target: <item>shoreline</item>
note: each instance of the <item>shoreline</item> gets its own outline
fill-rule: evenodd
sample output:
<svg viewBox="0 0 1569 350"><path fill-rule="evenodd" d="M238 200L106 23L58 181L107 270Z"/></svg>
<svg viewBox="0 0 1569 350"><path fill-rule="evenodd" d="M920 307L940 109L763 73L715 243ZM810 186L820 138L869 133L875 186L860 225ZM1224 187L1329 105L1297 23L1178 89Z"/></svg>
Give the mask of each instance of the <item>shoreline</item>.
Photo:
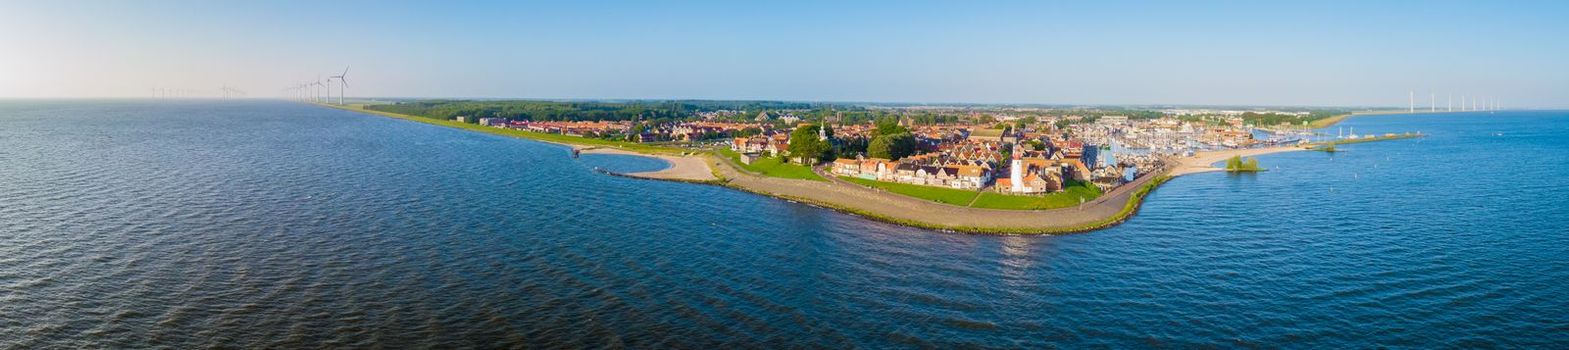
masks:
<svg viewBox="0 0 1569 350"><path fill-rule="evenodd" d="M1081 233L1112 227L1125 221L1137 213L1147 195L1170 179L1184 175L1225 170L1211 165L1235 156L1249 157L1277 153L1310 150L1300 146L1290 146L1201 152L1192 157L1173 158L1174 163L1158 171L1145 174L1094 199L1075 207L1040 210L1018 210L971 208L939 203L865 187L839 183L768 177L747 172L715 154L683 152L677 149L663 149L658 152L642 152L609 145L579 144L541 138L537 135L478 126L459 125L423 118L343 106L321 105L326 107L436 125L522 138L565 146L582 153L642 156L663 160L670 166L660 170L630 173L603 172L609 175L659 181L672 181L721 186L751 193L824 208L877 221L918 228L964 233L1028 235Z"/></svg>
<svg viewBox="0 0 1569 350"><path fill-rule="evenodd" d="M1192 157L1184 157L1178 158L1178 165L1172 168L1169 172L1172 177L1191 174L1220 171L1226 170L1212 165L1235 156L1248 157L1279 153L1312 150L1299 146L1277 146L1273 147L1198 152Z"/></svg>
<svg viewBox="0 0 1569 350"><path fill-rule="evenodd" d="M592 144L572 143L544 138L525 131L502 129L480 126L468 126L453 122L444 123L426 118L365 109L362 105L343 106L312 103L319 106L386 117L460 129L521 138L568 147L573 151L590 154L602 154L644 156L666 161L667 167L663 169L652 171L616 174L629 177L703 183L720 180L702 156L690 156L678 149L669 149L662 152L641 152L620 147L608 141L603 144ZM645 146L651 149L658 146ZM679 152L681 155L672 155Z"/></svg>
<svg viewBox="0 0 1569 350"><path fill-rule="evenodd" d="M666 163L667 167L659 170L627 173L616 173L616 175L639 178L705 183L720 180L709 166L706 160L699 156L676 156L657 154L647 154L612 148L585 148L575 145L567 145L583 154L603 154L637 156L649 157L662 160Z"/></svg>

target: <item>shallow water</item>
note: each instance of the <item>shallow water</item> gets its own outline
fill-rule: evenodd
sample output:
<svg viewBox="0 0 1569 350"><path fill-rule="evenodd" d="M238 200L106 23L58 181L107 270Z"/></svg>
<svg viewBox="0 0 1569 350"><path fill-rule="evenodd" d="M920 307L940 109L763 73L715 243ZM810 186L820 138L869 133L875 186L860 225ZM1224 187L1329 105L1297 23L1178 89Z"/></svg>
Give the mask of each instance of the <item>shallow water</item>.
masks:
<svg viewBox="0 0 1569 350"><path fill-rule="evenodd" d="M1269 172L1243 176L1212 173L1177 178L1153 193L1138 216L1110 230L1056 237L963 235L905 228L718 187L611 177L591 171L596 166L618 171L658 169L661 161L637 157L591 154L572 160L563 147L282 102L0 101L0 348L279 347L720 346L1113 346L1414 347L1569 347L1569 206L1569 113L1545 112L1359 117L1344 123L1360 132L1425 131L1424 139L1343 146L1339 154L1300 152L1260 157Z"/></svg>

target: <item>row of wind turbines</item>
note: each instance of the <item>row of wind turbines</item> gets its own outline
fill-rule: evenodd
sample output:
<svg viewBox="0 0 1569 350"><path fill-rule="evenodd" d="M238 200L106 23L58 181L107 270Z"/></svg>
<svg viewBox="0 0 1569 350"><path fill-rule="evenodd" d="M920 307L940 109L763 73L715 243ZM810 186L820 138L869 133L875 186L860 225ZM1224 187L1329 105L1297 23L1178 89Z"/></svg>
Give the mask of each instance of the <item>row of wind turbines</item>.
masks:
<svg viewBox="0 0 1569 350"><path fill-rule="evenodd" d="M1497 111L1502 109L1499 104L1497 98L1493 97L1483 97L1460 95L1459 111ZM1436 112L1443 110L1447 112L1456 112L1456 107L1453 93L1449 94L1446 108L1440 109L1436 103L1436 93L1430 92L1430 105L1429 112ZM1408 91L1408 113L1415 113L1418 109L1416 97L1414 91Z"/></svg>
<svg viewBox="0 0 1569 350"><path fill-rule="evenodd" d="M297 100L319 103L333 103L331 92L334 80L338 82L338 93L336 104L340 105L344 105L344 92L347 85L346 76L349 69L347 65L341 74L329 76L323 79L319 76L315 81L310 81L304 82L288 87L284 89L285 95Z"/></svg>
<svg viewBox="0 0 1569 350"><path fill-rule="evenodd" d="M224 85L215 90L211 89L196 89L166 88L158 87L150 88L152 98L209 98L213 97L230 98L243 98L247 96L245 91Z"/></svg>

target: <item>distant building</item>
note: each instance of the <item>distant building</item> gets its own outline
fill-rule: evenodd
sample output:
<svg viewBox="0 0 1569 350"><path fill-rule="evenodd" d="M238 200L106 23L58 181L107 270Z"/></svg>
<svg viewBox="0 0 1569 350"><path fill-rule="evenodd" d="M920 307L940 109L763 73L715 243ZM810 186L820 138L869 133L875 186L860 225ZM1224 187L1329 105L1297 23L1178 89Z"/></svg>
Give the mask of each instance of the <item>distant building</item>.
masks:
<svg viewBox="0 0 1569 350"><path fill-rule="evenodd" d="M478 122L482 125L489 126L498 127L502 127L507 126L508 120L504 118L493 118L479 118Z"/></svg>
<svg viewBox="0 0 1569 350"><path fill-rule="evenodd" d="M739 160L744 164L750 164L756 160L760 154L753 152L751 153L741 153L739 156Z"/></svg>

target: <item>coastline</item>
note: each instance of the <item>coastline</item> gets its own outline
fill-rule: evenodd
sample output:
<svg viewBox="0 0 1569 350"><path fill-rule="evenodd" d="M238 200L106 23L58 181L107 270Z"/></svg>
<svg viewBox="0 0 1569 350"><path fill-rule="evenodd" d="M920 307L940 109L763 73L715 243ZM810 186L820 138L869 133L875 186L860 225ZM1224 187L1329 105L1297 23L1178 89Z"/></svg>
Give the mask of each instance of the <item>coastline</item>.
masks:
<svg viewBox="0 0 1569 350"><path fill-rule="evenodd" d="M617 173L617 175L639 178L705 183L720 180L709 166L708 162L701 156L676 156L661 154L651 154L634 152L615 148L586 148L576 145L567 145L585 154L607 154L651 157L665 161L668 166L663 169L653 171L626 173Z"/></svg>
<svg viewBox="0 0 1569 350"><path fill-rule="evenodd" d="M1045 210L1017 210L970 208L939 203L865 187L839 183L768 177L747 172L714 154L685 152L679 149L656 147L630 149L614 145L573 143L545 138L540 134L458 124L346 106L322 105L326 107L424 123L523 138L566 146L581 153L644 156L663 160L671 166L660 170L632 173L606 173L612 175L643 179L717 185L747 192L830 209L883 222L926 229L985 234L1061 234L1087 232L1115 226L1136 214L1145 197L1169 179L1184 175L1223 170L1212 165L1233 156L1248 157L1276 153L1309 150L1303 147L1293 146L1201 152L1192 157L1173 158L1175 164L1137 178L1079 206Z"/></svg>
<svg viewBox="0 0 1569 350"><path fill-rule="evenodd" d="M1451 111L1447 110L1435 111L1422 111L1376 110L1374 111L1358 111L1334 116L1313 122L1310 126L1315 129L1320 129L1330 127L1353 117L1362 116L1377 116L1396 115L1419 114L1450 114L1461 113L1490 112L1488 111Z"/></svg>
<svg viewBox="0 0 1569 350"><path fill-rule="evenodd" d="M1306 151L1311 149L1298 146L1278 146L1276 147L1197 152L1193 157L1178 158L1178 165L1172 168L1169 172L1172 177L1191 174L1218 171L1224 171L1225 169L1213 166L1213 164L1224 161L1234 156L1249 157L1285 152Z"/></svg>
<svg viewBox="0 0 1569 350"><path fill-rule="evenodd" d="M312 104L325 107L435 125L521 138L569 147L572 150L580 153L626 155L651 157L665 161L669 166L661 170L621 174L617 175L640 178L705 183L719 180L703 156L677 149L643 145L635 149L609 141L583 139L583 141L603 141L590 143L586 142L575 143L545 134L523 131L502 129L452 122L444 122L431 119L365 109L362 105L352 105L344 106L324 104Z"/></svg>

